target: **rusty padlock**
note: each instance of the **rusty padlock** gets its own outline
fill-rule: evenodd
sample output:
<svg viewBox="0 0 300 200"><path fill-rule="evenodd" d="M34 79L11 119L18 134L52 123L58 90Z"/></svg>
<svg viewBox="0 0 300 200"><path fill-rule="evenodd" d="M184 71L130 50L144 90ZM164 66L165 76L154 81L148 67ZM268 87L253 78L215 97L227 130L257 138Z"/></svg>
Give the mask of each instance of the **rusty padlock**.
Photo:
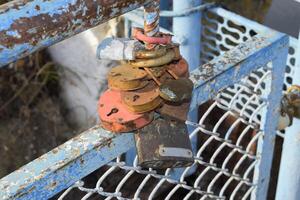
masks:
<svg viewBox="0 0 300 200"><path fill-rule="evenodd" d="M160 96L164 99L171 102L180 102L191 99L191 97L193 89L193 84L191 80L187 78L178 78L176 79L170 79L166 80L163 84L160 85Z"/></svg>
<svg viewBox="0 0 300 200"><path fill-rule="evenodd" d="M159 94L159 90L157 86L153 81L149 81L149 84L143 88L137 90L125 92L122 92L121 95L122 102L127 106L128 110L129 110L135 113L143 113L154 110L155 109L163 103L162 99L161 99Z"/></svg>
<svg viewBox="0 0 300 200"><path fill-rule="evenodd" d="M133 68L131 65L127 64L123 64L116 67L112 68L108 74L107 78L108 80L108 86L110 89L126 91L134 90L145 87L148 83L148 81L144 79L147 75L147 73L143 70L137 68Z"/></svg>
<svg viewBox="0 0 300 200"><path fill-rule="evenodd" d="M158 56L156 57L148 57L140 56L140 59L137 59L130 61L130 64L135 67L149 68L160 67L167 64L171 63L172 61L181 59L180 51L179 50L179 46L175 45L170 45L166 50L165 54L158 55L160 54L158 53L152 54ZM148 52L155 51L153 52L158 51L155 49L153 50L148 50Z"/></svg>
<svg viewBox="0 0 300 200"><path fill-rule="evenodd" d="M119 91L107 90L101 96L98 103L98 112L102 127L110 131L117 133L126 132L130 132L136 130L145 126L153 120L154 114L153 112L149 112L141 114L135 114L129 111L126 106L122 103L121 99L121 95Z"/></svg>
<svg viewBox="0 0 300 200"><path fill-rule="evenodd" d="M193 154L189 137L185 123L177 121L167 120L162 118L158 118L148 125L143 128L138 130L135 136L136 145L138 157L138 162L141 167L159 169L173 168L177 168L186 167L192 165L194 161Z"/></svg>

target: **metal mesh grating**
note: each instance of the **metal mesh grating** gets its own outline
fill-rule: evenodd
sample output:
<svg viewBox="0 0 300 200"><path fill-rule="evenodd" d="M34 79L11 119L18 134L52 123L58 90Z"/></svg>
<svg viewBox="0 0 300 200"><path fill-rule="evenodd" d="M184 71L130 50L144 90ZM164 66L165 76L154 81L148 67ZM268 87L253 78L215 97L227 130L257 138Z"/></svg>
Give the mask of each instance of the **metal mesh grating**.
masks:
<svg viewBox="0 0 300 200"><path fill-rule="evenodd" d="M224 52L229 50L241 43L246 41L252 37L257 34L257 31L247 26L240 24L232 19L227 19L221 16L214 13L208 11L203 13L203 17L202 24L204 24L202 34L202 44L201 59L202 63L206 63L218 56ZM285 76L283 89L284 91L293 84L294 71L296 60L295 54L296 50L296 39L290 37L290 46L289 50Z"/></svg>

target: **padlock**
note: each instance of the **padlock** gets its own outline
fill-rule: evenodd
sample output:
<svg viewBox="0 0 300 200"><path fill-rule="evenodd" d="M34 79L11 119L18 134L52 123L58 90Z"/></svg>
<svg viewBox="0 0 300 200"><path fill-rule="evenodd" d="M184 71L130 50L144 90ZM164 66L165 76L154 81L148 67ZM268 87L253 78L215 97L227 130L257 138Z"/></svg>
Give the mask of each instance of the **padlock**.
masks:
<svg viewBox="0 0 300 200"><path fill-rule="evenodd" d="M193 84L191 80L187 78L179 78L175 80L173 79L169 79L165 81L164 82L164 83L160 85L160 90L159 88L160 94L160 96L164 99L168 101L175 102L180 102L191 99L191 97L193 89Z"/></svg>
<svg viewBox="0 0 300 200"><path fill-rule="evenodd" d="M148 81L144 79L147 75L147 73L143 70L137 68L133 68L131 65L127 64L123 64L113 68L111 70L108 74L107 79L108 77L108 86L110 89L119 90L125 91L134 90L145 87L148 83Z"/></svg>
<svg viewBox="0 0 300 200"><path fill-rule="evenodd" d="M170 102L166 102L162 105L164 106L159 107L156 111L157 112L163 117L167 119L173 120L177 120L184 123L187 119L188 111L189 113L190 102L182 102L178 103Z"/></svg>
<svg viewBox="0 0 300 200"><path fill-rule="evenodd" d="M174 120L178 120L182 122L185 122L189 109L190 103L189 101L186 101L182 102L178 102L180 103L172 102L166 102L160 107L156 110L160 115L167 119ZM168 65L168 69L169 69L179 77L185 77L185 78L189 77L189 73L188 64L185 59L181 58L179 61L173 62L172 63Z"/></svg>
<svg viewBox="0 0 300 200"><path fill-rule="evenodd" d="M98 103L98 112L102 127L107 130L117 133L126 132L130 132L136 130L145 126L153 120L154 114L153 112L149 112L141 114L136 114L129 111L126 106L122 103L121 99L121 95L119 91L107 90L101 96Z"/></svg>
<svg viewBox="0 0 300 200"><path fill-rule="evenodd" d="M185 123L180 122L178 121L168 120L161 118L156 119L150 124L141 129L139 129L135 135L136 146L137 150L138 158L138 162L141 167L148 168L160 169L173 168L177 168L186 167L192 165L194 161L193 154L189 137Z"/></svg>
<svg viewBox="0 0 300 200"><path fill-rule="evenodd" d="M293 117L300 119L300 86L296 85L292 85L288 90L285 96L287 97L289 104L293 109Z"/></svg>
<svg viewBox="0 0 300 200"><path fill-rule="evenodd" d="M135 113L143 113L154 110L155 109L162 104L162 100L160 97L159 93L160 93L158 88L154 81L149 81L149 84L143 88L137 90L125 92L122 92L121 95L122 102L127 106L128 110L129 110Z"/></svg>
<svg viewBox="0 0 300 200"><path fill-rule="evenodd" d="M176 61L181 59L182 57L180 54L179 46L176 44L172 45L168 45L167 48L166 53L156 57L152 57L137 59L130 61L130 64L135 67L141 67L145 68L145 67L149 68L160 67L164 65L169 64L173 61ZM156 49L155 49L151 51L156 51ZM158 55L158 53L154 54L157 55ZM150 50L147 51L151 52Z"/></svg>
<svg viewBox="0 0 300 200"><path fill-rule="evenodd" d="M189 73L188 64L186 60L182 58L177 61L174 61L169 64L168 63L167 69L171 70L173 72L179 77L187 77L185 78L189 77Z"/></svg>

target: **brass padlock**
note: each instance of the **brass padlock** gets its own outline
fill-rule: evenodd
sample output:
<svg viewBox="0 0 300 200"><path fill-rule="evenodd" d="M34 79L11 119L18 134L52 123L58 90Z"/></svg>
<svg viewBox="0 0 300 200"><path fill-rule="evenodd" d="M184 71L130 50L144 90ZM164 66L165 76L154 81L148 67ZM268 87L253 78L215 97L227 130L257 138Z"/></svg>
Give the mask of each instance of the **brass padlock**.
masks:
<svg viewBox="0 0 300 200"><path fill-rule="evenodd" d="M154 82L155 81L149 81L149 84L145 87L138 90L132 91L122 92L121 95L122 102L126 105L129 111L136 113L144 113L155 109L163 103L162 99L161 99L159 94L159 90L157 86Z"/></svg>
<svg viewBox="0 0 300 200"><path fill-rule="evenodd" d="M108 90L103 93L99 99L98 106L98 112L101 123L101 125L104 129L109 130L115 133L130 132L143 127L150 123L153 119L155 113L151 112L140 114L133 113L128 110L121 100L121 95L120 91Z"/></svg>
<svg viewBox="0 0 300 200"><path fill-rule="evenodd" d="M125 65L120 65L116 67L112 68L108 74L108 86L110 89L126 91L135 90L143 87L147 85L148 81L145 78L147 77L147 73L143 70L137 68L133 68L132 66L128 64L123 64Z"/></svg>
<svg viewBox="0 0 300 200"><path fill-rule="evenodd" d="M173 120L167 120L162 118L158 118L148 125L141 129L137 130L135 137L139 166L147 168L161 169L172 168L177 168L186 167L192 165L194 161L193 156L191 145L186 125L181 122Z"/></svg>

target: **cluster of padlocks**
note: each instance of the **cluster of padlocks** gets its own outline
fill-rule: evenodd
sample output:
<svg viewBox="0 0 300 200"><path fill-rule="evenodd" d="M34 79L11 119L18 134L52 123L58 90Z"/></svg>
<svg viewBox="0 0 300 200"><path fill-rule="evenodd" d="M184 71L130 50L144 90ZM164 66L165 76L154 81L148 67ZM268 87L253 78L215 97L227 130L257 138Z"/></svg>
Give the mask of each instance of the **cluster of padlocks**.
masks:
<svg viewBox="0 0 300 200"><path fill-rule="evenodd" d="M193 84L188 78L189 74L187 62L181 57L179 49L179 45L171 42L172 35L160 33L155 37L146 36L143 29L138 28L134 28L132 32L133 39L119 38L107 38L100 44L97 52L98 58L102 59L119 60L121 64L111 69L107 76L109 89L102 94L99 100L98 111L102 127L115 133L135 132L135 138L139 163L143 167L158 168L181 167L186 167L193 163L193 155L185 121L193 88Z"/></svg>

